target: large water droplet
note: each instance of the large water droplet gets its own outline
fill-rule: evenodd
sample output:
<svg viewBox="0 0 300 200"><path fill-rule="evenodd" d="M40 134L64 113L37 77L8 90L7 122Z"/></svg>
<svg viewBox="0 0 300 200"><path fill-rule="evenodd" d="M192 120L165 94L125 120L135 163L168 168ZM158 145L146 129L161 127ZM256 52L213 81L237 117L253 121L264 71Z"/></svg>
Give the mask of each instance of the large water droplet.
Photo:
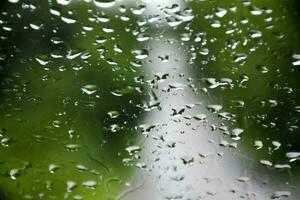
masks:
<svg viewBox="0 0 300 200"><path fill-rule="evenodd" d="M98 7L103 8L108 8L114 6L116 2L114 1L116 0L93 0L94 4Z"/></svg>

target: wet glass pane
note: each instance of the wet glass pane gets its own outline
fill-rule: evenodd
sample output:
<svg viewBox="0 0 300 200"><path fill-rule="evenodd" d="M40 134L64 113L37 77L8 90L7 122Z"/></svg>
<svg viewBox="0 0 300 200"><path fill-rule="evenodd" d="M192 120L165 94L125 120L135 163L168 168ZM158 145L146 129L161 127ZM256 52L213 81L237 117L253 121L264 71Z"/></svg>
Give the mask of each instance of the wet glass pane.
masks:
<svg viewBox="0 0 300 200"><path fill-rule="evenodd" d="M300 2L296 0L135 0L2 0L0 4L0 200L7 200L173 200L223 200L247 199L251 200L284 199L296 200L300 198L300 133L299 129L300 97L299 79L300 53Z"/></svg>

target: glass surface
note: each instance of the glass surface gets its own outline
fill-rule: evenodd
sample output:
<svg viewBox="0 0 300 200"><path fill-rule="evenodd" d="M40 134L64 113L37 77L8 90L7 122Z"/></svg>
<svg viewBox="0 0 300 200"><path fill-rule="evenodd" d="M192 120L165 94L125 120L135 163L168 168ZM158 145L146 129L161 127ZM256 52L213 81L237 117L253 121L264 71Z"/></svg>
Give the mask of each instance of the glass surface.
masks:
<svg viewBox="0 0 300 200"><path fill-rule="evenodd" d="M0 200L19 200L23 199L42 200L218 200L248 199L253 200L281 199L300 200L300 98L299 78L300 62L300 1L292 0L135 0L2 0L0 7Z"/></svg>

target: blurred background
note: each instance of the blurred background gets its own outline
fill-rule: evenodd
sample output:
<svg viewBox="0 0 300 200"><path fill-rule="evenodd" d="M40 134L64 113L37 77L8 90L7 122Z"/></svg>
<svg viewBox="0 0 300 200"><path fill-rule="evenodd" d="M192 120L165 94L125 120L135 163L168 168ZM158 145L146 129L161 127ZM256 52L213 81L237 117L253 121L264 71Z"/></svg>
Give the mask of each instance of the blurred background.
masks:
<svg viewBox="0 0 300 200"><path fill-rule="evenodd" d="M0 183L0 200L34 199L72 199L76 200L113 199L143 200L176 199L299 199L300 174L299 115L299 70L300 62L299 1L293 0L260 1L256 0L94 0L5 0L0 3Z"/></svg>

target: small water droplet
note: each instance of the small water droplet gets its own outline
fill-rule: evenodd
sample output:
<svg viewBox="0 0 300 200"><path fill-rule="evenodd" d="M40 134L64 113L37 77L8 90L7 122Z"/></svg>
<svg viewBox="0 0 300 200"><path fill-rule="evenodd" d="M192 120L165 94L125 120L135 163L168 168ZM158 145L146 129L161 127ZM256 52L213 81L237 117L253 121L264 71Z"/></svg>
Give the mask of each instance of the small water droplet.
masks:
<svg viewBox="0 0 300 200"><path fill-rule="evenodd" d="M221 18L225 16L227 12L227 10L223 8L217 7L219 8L216 8L215 14L216 16Z"/></svg>
<svg viewBox="0 0 300 200"><path fill-rule="evenodd" d="M9 171L9 175L11 179L16 180L19 175L19 170L17 169L12 169Z"/></svg>
<svg viewBox="0 0 300 200"><path fill-rule="evenodd" d="M93 188L93 189L97 186L97 182L92 180L88 180L90 181L86 181L82 183L82 185L88 188Z"/></svg>
<svg viewBox="0 0 300 200"><path fill-rule="evenodd" d="M117 118L119 116L119 112L117 111L109 111L108 114L110 117L111 118Z"/></svg>
<svg viewBox="0 0 300 200"><path fill-rule="evenodd" d="M96 92L98 87L97 86L92 84L87 84L89 85L84 85L81 89L83 93L90 95L95 93Z"/></svg>
<svg viewBox="0 0 300 200"><path fill-rule="evenodd" d="M76 144L69 144L65 145L66 150L72 152L78 151L80 147L80 145Z"/></svg>
<svg viewBox="0 0 300 200"><path fill-rule="evenodd" d="M60 167L58 165L54 164L50 164L48 168L49 172L51 173L55 173L55 171L57 171Z"/></svg>
<svg viewBox="0 0 300 200"><path fill-rule="evenodd" d="M67 181L66 185L67 183L67 192L72 192L77 186L76 182L72 181Z"/></svg>
<svg viewBox="0 0 300 200"><path fill-rule="evenodd" d="M132 155L136 153L141 151L142 150L140 146L130 146L125 149L129 154L130 155Z"/></svg>

